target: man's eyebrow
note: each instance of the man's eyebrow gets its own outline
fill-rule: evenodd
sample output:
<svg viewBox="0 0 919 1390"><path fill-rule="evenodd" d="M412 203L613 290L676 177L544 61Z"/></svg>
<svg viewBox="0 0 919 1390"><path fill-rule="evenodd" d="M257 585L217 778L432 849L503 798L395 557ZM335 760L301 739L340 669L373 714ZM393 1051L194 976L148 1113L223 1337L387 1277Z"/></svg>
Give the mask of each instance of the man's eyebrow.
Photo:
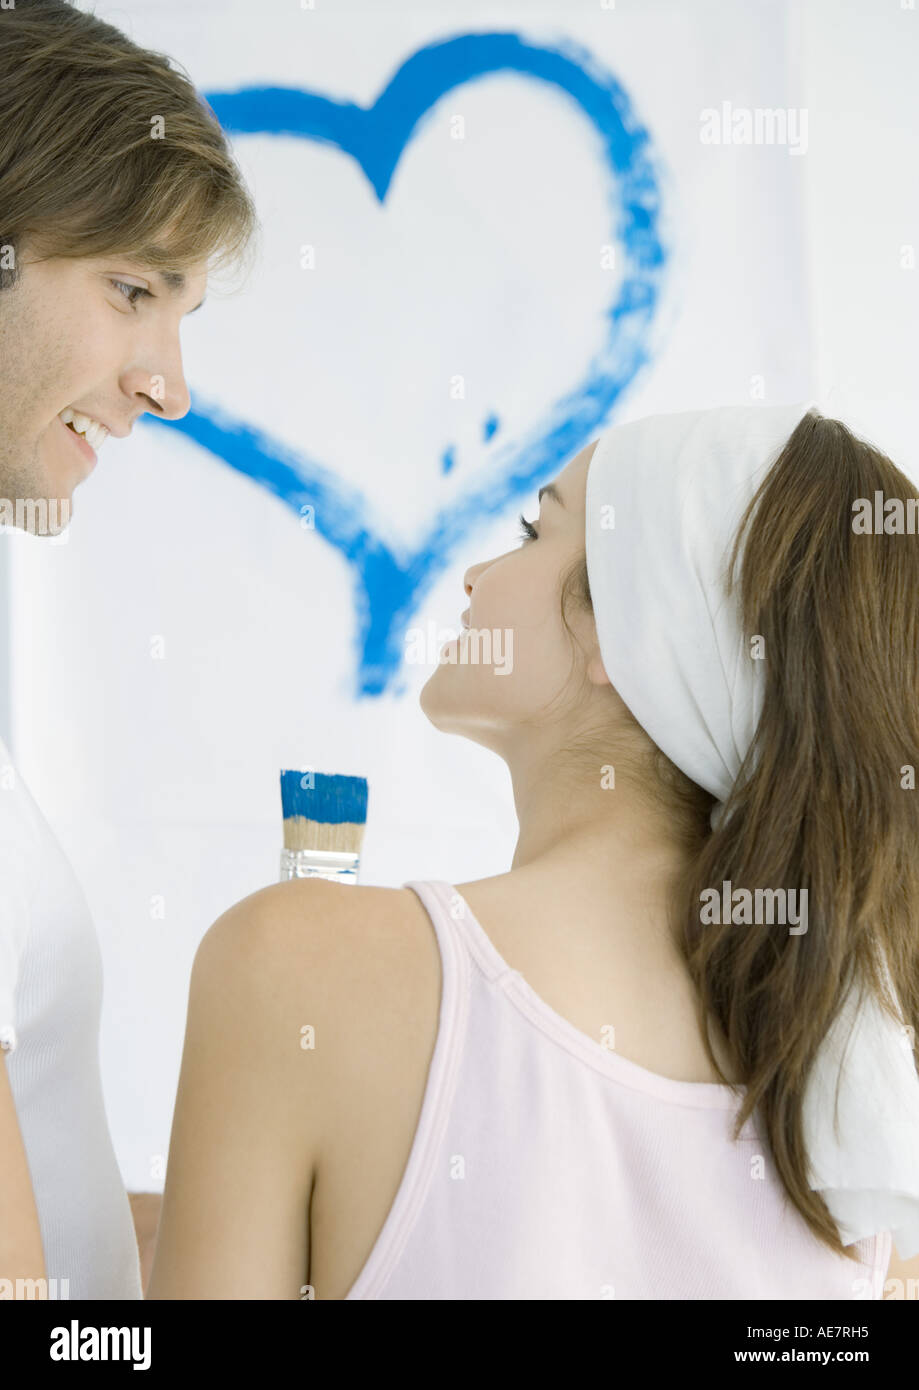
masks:
<svg viewBox="0 0 919 1390"><path fill-rule="evenodd" d="M557 501L559 505L564 506L563 500L554 484L551 483L540 488L538 494L538 499L540 503L544 495L548 496Z"/></svg>
<svg viewBox="0 0 919 1390"><path fill-rule="evenodd" d="M163 270L155 272L171 294L178 296L185 291L187 283L185 275L181 272L168 270ZM203 299L187 313L195 313L206 301Z"/></svg>

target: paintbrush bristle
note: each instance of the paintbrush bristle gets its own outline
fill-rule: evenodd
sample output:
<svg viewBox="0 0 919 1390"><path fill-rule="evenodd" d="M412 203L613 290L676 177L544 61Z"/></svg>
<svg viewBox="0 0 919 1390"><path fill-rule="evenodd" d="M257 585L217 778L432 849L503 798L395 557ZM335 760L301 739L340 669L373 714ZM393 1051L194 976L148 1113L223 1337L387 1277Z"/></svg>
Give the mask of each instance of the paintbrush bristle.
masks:
<svg viewBox="0 0 919 1390"><path fill-rule="evenodd" d="M284 847L288 850L313 850L360 853L366 822L368 791L367 779L360 777L293 771L281 771L282 808L284 819Z"/></svg>

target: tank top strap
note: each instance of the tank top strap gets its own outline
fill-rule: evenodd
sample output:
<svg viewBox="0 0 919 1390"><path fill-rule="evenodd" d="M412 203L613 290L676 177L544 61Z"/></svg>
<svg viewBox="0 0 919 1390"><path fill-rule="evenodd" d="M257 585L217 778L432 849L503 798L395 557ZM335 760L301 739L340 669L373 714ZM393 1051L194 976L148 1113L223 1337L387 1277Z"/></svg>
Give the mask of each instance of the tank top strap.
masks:
<svg viewBox="0 0 919 1390"><path fill-rule="evenodd" d="M443 941L450 941L468 963L474 962L479 972L490 982L505 984L509 979L520 980L520 972L509 965L500 955L475 917L469 905L452 883L441 880L408 881L402 886L414 888L428 909L443 949Z"/></svg>
<svg viewBox="0 0 919 1390"><path fill-rule="evenodd" d="M433 1180L435 1163L449 1120L457 1088L465 1044L471 994L471 964L469 954L463 947L462 934L450 909L454 890L445 882L434 880L408 880L401 885L414 891L427 911L435 931L441 959L442 985L436 1039L427 1077L420 1115L402 1182L370 1257L346 1296L347 1300L378 1298L401 1258Z"/></svg>
<svg viewBox="0 0 919 1390"><path fill-rule="evenodd" d="M408 880L401 886L411 889L420 898L428 913L436 934L441 954L445 983L448 973L452 975L460 968L459 959L468 955L461 925L465 910L463 899L448 882L440 880Z"/></svg>

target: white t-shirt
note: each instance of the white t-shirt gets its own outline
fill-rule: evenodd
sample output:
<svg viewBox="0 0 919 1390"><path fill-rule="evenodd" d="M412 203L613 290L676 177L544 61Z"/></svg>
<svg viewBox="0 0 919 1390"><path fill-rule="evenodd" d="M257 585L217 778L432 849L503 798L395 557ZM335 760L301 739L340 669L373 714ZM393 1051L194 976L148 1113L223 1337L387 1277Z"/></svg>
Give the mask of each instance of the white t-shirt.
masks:
<svg viewBox="0 0 919 1390"><path fill-rule="evenodd" d="M130 1206L113 1148L104 1107L99 1060L99 1031L102 997L102 961L87 903L67 858L16 769L6 745L0 739L0 1037L36 1200L51 1298L142 1299L139 1260Z"/></svg>

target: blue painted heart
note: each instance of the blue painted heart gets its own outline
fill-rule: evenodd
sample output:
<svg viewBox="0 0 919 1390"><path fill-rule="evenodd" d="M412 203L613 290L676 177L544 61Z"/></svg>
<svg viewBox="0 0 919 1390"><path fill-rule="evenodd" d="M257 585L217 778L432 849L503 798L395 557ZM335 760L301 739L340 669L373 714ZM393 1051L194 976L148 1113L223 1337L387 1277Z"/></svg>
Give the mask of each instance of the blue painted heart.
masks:
<svg viewBox="0 0 919 1390"><path fill-rule="evenodd" d="M317 533L341 552L352 568L355 587L357 698L394 690L403 660L403 635L426 592L479 519L494 516L552 474L607 423L618 397L649 356L649 333L667 257L658 230L659 192L647 131L637 122L625 91L589 52L566 40L555 47L534 46L512 32L461 35L421 49L406 60L372 106L365 108L297 89L264 87L206 94L209 104L229 135L268 134L333 144L359 164L382 205L400 158L430 107L452 88L501 71L512 71L560 88L584 112L599 133L601 149L614 178L610 197L611 239L623 268L614 302L603 308L608 336L576 387L554 402L526 436L497 450L487 478L438 515L412 554L398 554L381 539L365 499L307 452L293 451L215 405L199 403L180 421L147 420L155 428L174 428L281 499L302 519L309 507Z"/></svg>

